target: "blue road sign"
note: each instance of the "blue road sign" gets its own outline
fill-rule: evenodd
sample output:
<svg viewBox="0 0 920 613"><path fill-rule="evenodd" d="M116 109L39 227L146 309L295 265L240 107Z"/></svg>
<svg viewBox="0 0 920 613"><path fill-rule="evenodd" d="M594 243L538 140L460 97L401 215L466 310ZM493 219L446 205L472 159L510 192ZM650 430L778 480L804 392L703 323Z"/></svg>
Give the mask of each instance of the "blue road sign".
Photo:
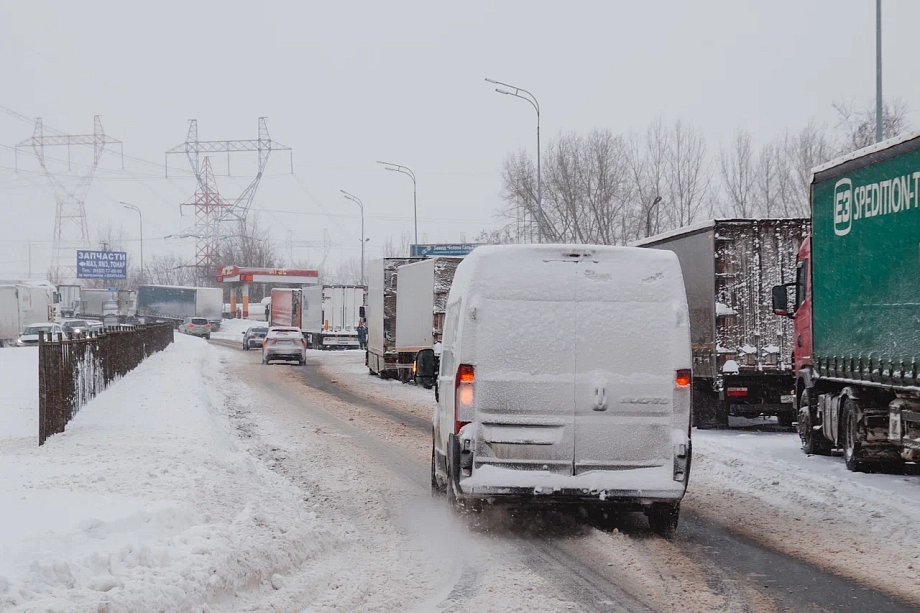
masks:
<svg viewBox="0 0 920 613"><path fill-rule="evenodd" d="M454 257L462 257L468 255L478 244L420 244L418 245L411 245L411 249L410 253L412 257L435 257L439 256Z"/></svg>
<svg viewBox="0 0 920 613"><path fill-rule="evenodd" d="M127 257L126 252L98 251L89 250L77 250L77 279L126 279L127 267Z"/></svg>

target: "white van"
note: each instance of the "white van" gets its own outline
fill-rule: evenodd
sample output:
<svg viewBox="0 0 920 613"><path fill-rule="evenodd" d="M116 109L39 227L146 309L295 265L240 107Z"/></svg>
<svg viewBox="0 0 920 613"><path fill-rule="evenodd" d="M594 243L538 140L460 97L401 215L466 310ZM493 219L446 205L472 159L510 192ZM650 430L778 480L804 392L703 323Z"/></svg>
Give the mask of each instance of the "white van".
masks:
<svg viewBox="0 0 920 613"><path fill-rule="evenodd" d="M677 255L666 251L600 246L519 245L478 247L459 265L448 299L438 382L439 398L433 420L432 489L444 493L456 504L477 507L486 502L565 502L645 512L653 529L664 534L676 529L680 502L687 487L690 465L691 354L688 307Z"/></svg>

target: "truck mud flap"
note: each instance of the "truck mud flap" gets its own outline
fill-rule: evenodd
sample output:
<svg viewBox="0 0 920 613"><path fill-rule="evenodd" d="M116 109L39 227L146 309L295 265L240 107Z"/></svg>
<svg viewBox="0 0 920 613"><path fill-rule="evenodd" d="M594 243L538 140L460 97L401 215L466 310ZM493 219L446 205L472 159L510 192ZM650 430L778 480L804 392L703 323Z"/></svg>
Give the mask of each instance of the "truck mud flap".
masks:
<svg viewBox="0 0 920 613"><path fill-rule="evenodd" d="M461 457L462 453L459 439L456 434L450 434L448 438L447 452L448 476L449 487L455 488L454 492L460 492L459 482L461 471Z"/></svg>

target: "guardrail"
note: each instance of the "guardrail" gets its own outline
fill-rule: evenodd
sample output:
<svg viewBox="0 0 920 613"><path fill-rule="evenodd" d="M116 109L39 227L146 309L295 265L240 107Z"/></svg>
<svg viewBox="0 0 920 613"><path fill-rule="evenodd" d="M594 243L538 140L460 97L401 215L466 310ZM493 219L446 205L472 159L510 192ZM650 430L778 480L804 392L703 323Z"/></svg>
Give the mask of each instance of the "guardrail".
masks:
<svg viewBox="0 0 920 613"><path fill-rule="evenodd" d="M67 424L83 405L102 391L113 381L123 376L136 367L148 356L164 349L173 341L173 326L169 324L155 324L143 326L119 325L104 329L101 333L73 338L41 334L39 340L39 445L43 444L50 435L63 432Z"/></svg>

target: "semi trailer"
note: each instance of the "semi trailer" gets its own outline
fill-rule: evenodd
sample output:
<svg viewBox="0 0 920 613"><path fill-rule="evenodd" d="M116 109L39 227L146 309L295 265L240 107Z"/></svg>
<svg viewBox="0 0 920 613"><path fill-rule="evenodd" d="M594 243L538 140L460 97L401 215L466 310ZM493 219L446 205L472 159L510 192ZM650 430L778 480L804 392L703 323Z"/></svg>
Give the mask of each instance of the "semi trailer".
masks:
<svg viewBox="0 0 920 613"><path fill-rule="evenodd" d="M773 287L773 312L794 322L794 385L799 433L805 453L829 455L834 448L841 448L848 470L901 468L905 460L920 461L920 278L917 273L920 226L920 133L913 133L853 153L813 170L810 193L813 231L798 253L795 280Z"/></svg>
<svg viewBox="0 0 920 613"><path fill-rule="evenodd" d="M807 219L717 219L638 241L633 245L673 251L678 257L684 277L689 307L693 355L693 424L698 427L728 427L730 417L776 416L781 426L793 426L796 413L792 391L794 379L791 358L794 327L789 322L773 317L770 307L771 287L795 279L796 255L810 226Z"/></svg>

